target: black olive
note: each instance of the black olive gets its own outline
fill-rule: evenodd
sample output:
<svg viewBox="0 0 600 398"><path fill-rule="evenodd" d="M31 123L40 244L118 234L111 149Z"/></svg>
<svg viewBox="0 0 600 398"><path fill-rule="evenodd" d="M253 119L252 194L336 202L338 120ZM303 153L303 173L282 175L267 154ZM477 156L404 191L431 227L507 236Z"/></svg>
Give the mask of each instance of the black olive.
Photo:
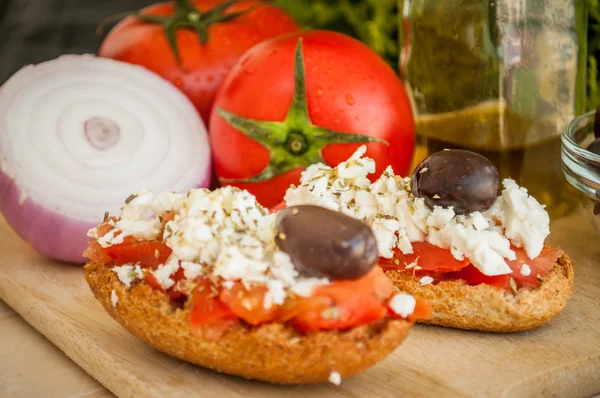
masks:
<svg viewBox="0 0 600 398"><path fill-rule="evenodd" d="M332 280L348 280L358 278L368 273L378 261L377 243L374 234L368 226L360 221L353 218L325 208L309 205L303 205L285 208L279 211L276 218L275 227L277 231L276 242L280 249L288 254L296 269L304 275L318 277L326 277Z"/></svg>
<svg viewBox="0 0 600 398"><path fill-rule="evenodd" d="M600 138L596 138L586 149L591 152L596 153L594 154L600 155Z"/></svg>
<svg viewBox="0 0 600 398"><path fill-rule="evenodd" d="M466 214L476 211L484 211L490 208L498 197L499 175L497 168L486 158L474 152L463 150L445 150L433 154L422 162L414 171L411 177L411 190L414 196L423 198L430 207L439 206L446 208L452 206L456 214Z"/></svg>

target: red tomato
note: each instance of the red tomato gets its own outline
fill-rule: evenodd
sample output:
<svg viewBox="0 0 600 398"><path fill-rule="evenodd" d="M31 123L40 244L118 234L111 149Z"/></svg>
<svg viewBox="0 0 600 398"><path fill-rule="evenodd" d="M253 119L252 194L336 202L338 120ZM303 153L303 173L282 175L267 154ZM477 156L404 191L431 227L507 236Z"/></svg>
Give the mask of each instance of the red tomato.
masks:
<svg viewBox="0 0 600 398"><path fill-rule="evenodd" d="M219 299L234 313L242 319L251 325L256 325L272 321L278 312L279 306L273 305L267 309L264 306L264 301L267 290L267 286L258 286L248 290L245 288L241 282L235 282L231 288L223 288L220 293Z"/></svg>
<svg viewBox="0 0 600 398"><path fill-rule="evenodd" d="M538 257L532 260L527 255L523 248L512 247L516 254L517 259L513 261L506 261L513 271L511 275L514 278L518 285L524 285L539 286L540 282L538 279L538 275L543 279L554 266L559 258L562 254L562 250L551 248L544 248ZM526 276L522 275L521 270L524 263L530 266L530 275Z"/></svg>
<svg viewBox="0 0 600 398"><path fill-rule="evenodd" d="M380 139L388 142L367 142L367 156L375 159L377 168L373 178L378 177L387 165L391 165L396 173L404 175L409 172L414 148L414 124L409 100L401 81L391 67L366 45L343 34L325 31L309 31L282 36L264 42L250 49L233 68L217 95L210 122L211 139L216 171L221 183L235 185L248 190L265 206L270 207L279 203L290 184L297 184L302 170L309 164L321 161L334 166L345 160L366 140ZM294 93L300 94L304 88L306 93L304 103L301 95L297 95L299 107L291 107ZM303 64L306 78L300 79Z"/></svg>
<svg viewBox="0 0 600 398"><path fill-rule="evenodd" d="M422 271L437 271L444 272L460 270L470 264L470 260L466 259L460 261L455 258L448 249L444 249L425 242L412 242L413 254L404 254L398 249L395 250L393 259L380 258L380 263L383 268L387 270L404 270L406 266L415 262L420 267ZM416 271L420 270L412 268Z"/></svg>
<svg viewBox="0 0 600 398"><path fill-rule="evenodd" d="M554 266L562 253L559 249L548 248L544 248L539 256L532 260L527 255L523 248L512 247L516 254L517 259L512 261L507 261L507 263L513 271L511 274L495 276L487 276L471 265L458 272L454 272L444 275L444 279L462 279L472 285L484 283L510 290L510 278L514 279L517 287L525 286L534 287L540 286L541 282L538 278L538 276L543 279ZM522 275L521 270L524 263L530 266L530 275L526 276Z"/></svg>
<svg viewBox="0 0 600 398"><path fill-rule="evenodd" d="M431 307L428 302L418 297L414 297L416 298L416 304L413 313L409 315L406 319L409 321L416 321L422 319L428 319L432 316L432 311ZM398 319L405 319L395 312L390 308L388 308L388 314L391 318Z"/></svg>
<svg viewBox="0 0 600 398"><path fill-rule="evenodd" d="M281 201L281 202L271 207L270 210L271 213L275 213L282 209L286 208L286 204L285 201Z"/></svg>
<svg viewBox="0 0 600 398"><path fill-rule="evenodd" d="M219 299L218 294L215 290L214 284L205 276L198 278L198 285L192 295L192 305L190 317L191 325L207 337L213 339L217 339L230 327L237 322L237 316L223 303Z"/></svg>
<svg viewBox="0 0 600 398"><path fill-rule="evenodd" d="M91 240L86 249L83 253L83 256L88 258L90 261L105 264L111 261L111 258L106 254L104 250L95 240Z"/></svg>
<svg viewBox="0 0 600 398"><path fill-rule="evenodd" d="M512 270L511 274L492 276L485 275L471 264L467 258L461 261L454 258L449 250L440 248L425 242L413 242L413 254L405 255L398 250L395 251L393 259L380 258L381 266L386 270L404 270L406 265L416 262L420 269L412 268L412 272L419 276L430 275L437 281L442 280L453 280L462 279L471 285L486 284L509 290L511 289L510 282L511 277L518 287L523 286L536 287L540 285L538 274L542 279L551 270L562 253L559 249L544 248L539 256L531 261L523 248L511 247L516 254L516 260L506 261ZM530 266L530 275L525 276L520 273L524 263Z"/></svg>
<svg viewBox="0 0 600 398"><path fill-rule="evenodd" d="M83 254L83 256L88 258L90 261L105 264L109 263L111 259L105 252L104 248L98 244L96 240L91 240ZM98 237L101 237L115 228L115 227L107 223L108 220L106 220L96 228L96 233ZM112 221L116 221L115 217L111 217Z"/></svg>
<svg viewBox="0 0 600 398"><path fill-rule="evenodd" d="M456 272L450 272L442 274L438 277L439 279L450 280L463 279L468 285L478 285L483 283L505 289L510 289L510 275L485 276L485 275L471 264L468 265L468 266Z"/></svg>
<svg viewBox="0 0 600 398"><path fill-rule="evenodd" d="M121 265L133 263L140 263L142 267L147 267L155 269L160 265L165 263L172 251L166 244L158 241L150 241L128 242L114 245L103 248L104 252L113 260L116 265Z"/></svg>
<svg viewBox="0 0 600 398"><path fill-rule="evenodd" d="M384 274L380 267L376 266L366 275L356 280L346 281L338 281L316 288L310 299L319 300L320 305L300 313L291 321L293 326L302 332L309 332L319 330L338 330L350 328L385 318L388 311L384 303L392 295L392 284Z"/></svg>
<svg viewBox="0 0 600 398"><path fill-rule="evenodd" d="M184 272L182 268L179 268L177 272L169 277L175 281L175 284L167 290L167 293L172 300L181 302L185 302L187 299L187 293L184 287L185 287ZM145 281L149 286L156 290L160 291L164 291L162 287L156 278L155 278L150 269L144 269Z"/></svg>
<svg viewBox="0 0 600 398"><path fill-rule="evenodd" d="M432 316L432 311L431 307L428 302L420 298L416 297L416 303L415 308L412 314L407 317L407 320L412 321L416 321L422 319L428 319Z"/></svg>
<svg viewBox="0 0 600 398"><path fill-rule="evenodd" d="M151 287L156 290L163 291L162 287L158 281L151 272L150 269L144 269L145 278L145 282Z"/></svg>
<svg viewBox="0 0 600 398"><path fill-rule="evenodd" d="M297 30L299 26L281 8L264 4L255 0L241 1L226 8L219 18L227 18L233 14L253 8L251 11L227 21L217 20L206 29L206 43L202 44L198 38L205 20L209 16L207 12L225 1L222 0L190 0L190 8L179 5L179 22L188 25L177 30L175 34L177 51L181 62L179 66L173 50L170 45L163 24L145 22L136 17L128 17L111 30L100 47L99 55L142 66L160 75L177 86L192 101L207 124L216 92L231 68L246 51L254 45L266 39ZM188 3L183 1L176 1L151 5L140 12L145 15L166 16L174 16L174 3Z"/></svg>
<svg viewBox="0 0 600 398"><path fill-rule="evenodd" d="M276 322L286 323L300 314L314 310L322 310L331 305L331 300L326 297L316 296L318 297L296 297L292 299L288 298L280 308L274 320Z"/></svg>

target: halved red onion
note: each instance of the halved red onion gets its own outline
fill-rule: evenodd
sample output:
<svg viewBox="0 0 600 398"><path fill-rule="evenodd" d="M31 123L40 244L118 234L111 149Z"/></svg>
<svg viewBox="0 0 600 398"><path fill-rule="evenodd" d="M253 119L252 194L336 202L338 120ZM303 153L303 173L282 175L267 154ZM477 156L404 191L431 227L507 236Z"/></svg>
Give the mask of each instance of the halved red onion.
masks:
<svg viewBox="0 0 600 398"><path fill-rule="evenodd" d="M15 231L41 253L56 259L74 263L84 263L82 253L90 239L86 236L87 230L100 223L106 210L117 215L125 197L144 188L157 192L170 190L181 191L208 186L210 179L210 151L205 127L194 107L180 91L157 75L141 67L89 55L67 55L51 61L21 69L0 88L0 211Z"/></svg>

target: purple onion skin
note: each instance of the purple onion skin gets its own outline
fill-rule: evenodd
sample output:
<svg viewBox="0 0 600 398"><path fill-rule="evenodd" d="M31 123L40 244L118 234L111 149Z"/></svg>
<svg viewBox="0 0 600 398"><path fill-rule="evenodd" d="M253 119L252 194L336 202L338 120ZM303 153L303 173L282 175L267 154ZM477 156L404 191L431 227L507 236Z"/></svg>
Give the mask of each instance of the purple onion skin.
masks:
<svg viewBox="0 0 600 398"><path fill-rule="evenodd" d="M82 254L91 239L87 235L88 230L102 223L103 214L99 214L97 223L75 219L66 215L47 208L28 197L21 206L19 202L21 190L7 174L0 170L0 212L14 231L37 251L43 255L56 260L74 264L84 264L88 261ZM198 187L208 187L211 175L211 167L210 162L206 173Z"/></svg>

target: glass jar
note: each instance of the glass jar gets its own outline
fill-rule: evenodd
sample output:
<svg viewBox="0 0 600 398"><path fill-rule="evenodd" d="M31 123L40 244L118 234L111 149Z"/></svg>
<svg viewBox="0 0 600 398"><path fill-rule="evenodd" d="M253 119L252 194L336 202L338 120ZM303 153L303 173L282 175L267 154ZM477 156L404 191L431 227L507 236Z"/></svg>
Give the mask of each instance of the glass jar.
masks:
<svg viewBox="0 0 600 398"><path fill-rule="evenodd" d="M585 149L591 144L594 139L594 127L595 111L592 111L578 117L568 124L562 134L561 140L562 142L562 167L566 180L579 192L584 209L598 234L600 234L600 156Z"/></svg>
<svg viewBox="0 0 600 398"><path fill-rule="evenodd" d="M569 121L584 111L585 103L587 12L587 0L399 0L402 13L400 36L401 47L400 68L411 95L416 116L418 141L425 150L424 155L448 148L461 148L479 152L495 163L502 177L514 178L547 206L552 216L563 215L578 204L577 195L562 178L560 155L560 133Z"/></svg>

